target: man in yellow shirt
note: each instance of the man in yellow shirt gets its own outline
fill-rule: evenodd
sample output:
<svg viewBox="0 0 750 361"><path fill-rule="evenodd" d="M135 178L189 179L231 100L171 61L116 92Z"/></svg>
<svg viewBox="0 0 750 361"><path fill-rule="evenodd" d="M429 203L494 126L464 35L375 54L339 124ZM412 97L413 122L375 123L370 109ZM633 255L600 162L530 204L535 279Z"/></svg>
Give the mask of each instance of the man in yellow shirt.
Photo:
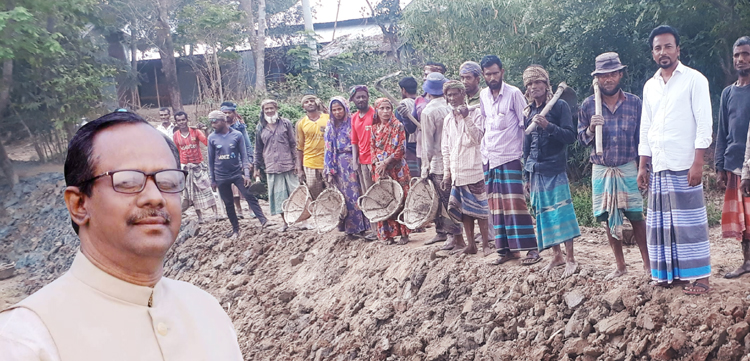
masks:
<svg viewBox="0 0 750 361"><path fill-rule="evenodd" d="M324 134L329 118L328 112L321 100L317 97L313 95L307 95L302 98L302 104L306 114L296 125L298 158L297 156L297 171L300 182L305 183L309 189L311 197L315 200L324 188L323 176L325 145Z"/></svg>

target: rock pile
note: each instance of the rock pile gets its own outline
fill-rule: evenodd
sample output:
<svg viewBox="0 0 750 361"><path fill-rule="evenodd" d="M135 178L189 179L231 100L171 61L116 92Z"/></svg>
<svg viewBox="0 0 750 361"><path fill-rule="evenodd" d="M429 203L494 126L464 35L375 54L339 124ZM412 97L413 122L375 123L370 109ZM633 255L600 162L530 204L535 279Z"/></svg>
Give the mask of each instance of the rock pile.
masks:
<svg viewBox="0 0 750 361"><path fill-rule="evenodd" d="M243 236L233 241L222 236L230 226L227 220L201 225L188 218L165 263L165 276L193 283L214 295L234 321L244 356L249 360L698 360L750 360L750 312L746 279L723 284L712 277L713 292L698 298L684 295L679 287L661 288L648 285L646 277L636 270L641 264L631 265L631 273L614 281L603 280L611 268L610 255L600 230L584 230L584 238L576 242L576 256L582 268L573 276L561 281L559 268L550 275L538 271L545 262L527 268L513 263L495 267L487 264L490 258L451 256L416 243L403 247L348 241L338 234L317 235L314 231L289 231L285 233L259 229L255 220L241 220ZM51 281L68 268L79 245L61 198L65 185L60 174L45 174L26 180L12 190L6 190L4 204L10 215L0 220L0 263L14 262L20 273L12 279L21 294L27 295ZM736 252L737 243L722 244L717 241L711 243L718 256Z"/></svg>

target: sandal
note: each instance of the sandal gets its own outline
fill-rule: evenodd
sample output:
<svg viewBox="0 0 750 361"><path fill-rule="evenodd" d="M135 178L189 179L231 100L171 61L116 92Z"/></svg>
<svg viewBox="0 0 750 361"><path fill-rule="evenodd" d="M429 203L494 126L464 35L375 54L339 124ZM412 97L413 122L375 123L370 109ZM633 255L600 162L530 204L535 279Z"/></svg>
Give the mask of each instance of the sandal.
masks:
<svg viewBox="0 0 750 361"><path fill-rule="evenodd" d="M688 295L701 295L709 293L711 289L710 286L703 283L697 282L699 281L694 281L692 284L683 288L683 292Z"/></svg>
<svg viewBox="0 0 750 361"><path fill-rule="evenodd" d="M513 255L513 254L509 252L495 260L490 263L490 264L495 265L500 265L507 262L518 258Z"/></svg>
<svg viewBox="0 0 750 361"><path fill-rule="evenodd" d="M528 266L535 264L539 262L544 258L539 255L540 254L536 254L535 257L528 255L522 259L521 260L521 265Z"/></svg>

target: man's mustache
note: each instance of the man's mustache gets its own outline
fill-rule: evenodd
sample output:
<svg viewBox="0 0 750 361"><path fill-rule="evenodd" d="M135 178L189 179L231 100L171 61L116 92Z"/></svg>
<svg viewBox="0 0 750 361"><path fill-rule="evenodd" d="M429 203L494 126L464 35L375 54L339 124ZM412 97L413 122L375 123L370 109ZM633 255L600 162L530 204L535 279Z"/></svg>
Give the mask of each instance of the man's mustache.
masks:
<svg viewBox="0 0 750 361"><path fill-rule="evenodd" d="M133 225L145 219L150 218L159 217L164 219L166 224L169 225L171 222L171 217L168 212L163 210L153 209L148 211L142 211L130 216L127 220L127 225Z"/></svg>

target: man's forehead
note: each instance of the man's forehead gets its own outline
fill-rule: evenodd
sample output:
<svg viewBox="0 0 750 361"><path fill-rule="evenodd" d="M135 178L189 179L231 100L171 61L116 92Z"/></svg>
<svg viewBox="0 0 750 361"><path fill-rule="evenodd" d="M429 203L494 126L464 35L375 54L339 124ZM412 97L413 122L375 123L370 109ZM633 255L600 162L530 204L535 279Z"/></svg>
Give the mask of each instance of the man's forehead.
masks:
<svg viewBox="0 0 750 361"><path fill-rule="evenodd" d="M149 171L174 167L175 159L163 135L150 125L141 123L134 124L119 124L103 130L96 135L93 140L93 155L95 167L99 173L119 169L138 169Z"/></svg>
<svg viewBox="0 0 750 361"><path fill-rule="evenodd" d="M674 35L669 33L665 33L667 34L662 34L655 36L653 40L654 46L659 45L665 46L666 45L674 45L676 41Z"/></svg>
<svg viewBox="0 0 750 361"><path fill-rule="evenodd" d="M734 54L749 53L750 53L750 45L741 45L734 47Z"/></svg>

